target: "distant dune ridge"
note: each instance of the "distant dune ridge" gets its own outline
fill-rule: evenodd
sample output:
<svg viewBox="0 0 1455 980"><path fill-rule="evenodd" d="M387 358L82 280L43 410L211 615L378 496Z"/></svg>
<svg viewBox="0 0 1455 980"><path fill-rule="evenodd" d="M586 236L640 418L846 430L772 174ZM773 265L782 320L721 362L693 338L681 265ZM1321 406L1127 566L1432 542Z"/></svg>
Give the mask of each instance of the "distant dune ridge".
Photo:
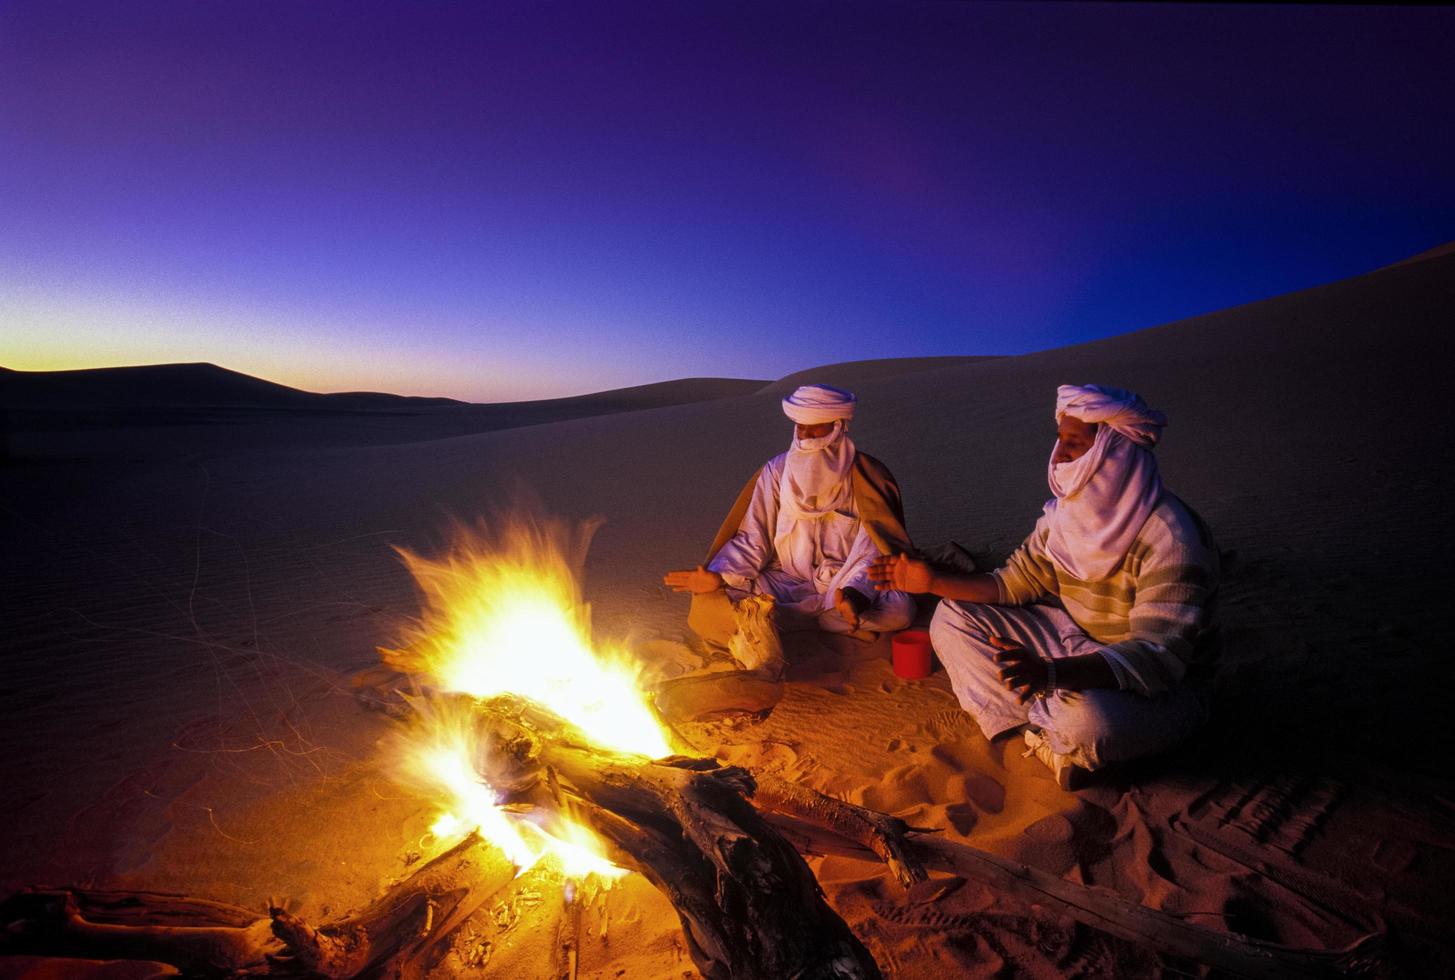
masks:
<svg viewBox="0 0 1455 980"><path fill-rule="evenodd" d="M690 378L555 399L483 405L442 397L405 396L374 392L316 393L286 386L207 363L185 363L46 372L22 372L0 367L0 407L19 409L113 407L124 408L198 407L203 408L287 408L350 411L496 407L507 405L526 412L538 406L577 403L599 410L627 410L740 394L760 387L766 382L715 378Z"/></svg>
<svg viewBox="0 0 1455 980"><path fill-rule="evenodd" d="M826 383L849 387L868 381L993 359L948 356L846 362L795 373L775 381L727 378L688 378L560 398L500 403L470 403L448 398L405 396L373 392L316 393L286 386L207 363L165 364L49 372L23 372L0 367L0 412L6 413L12 455L24 458L117 456L154 458L276 444L279 438L291 445L371 444L412 441L557 422L589 416L646 410L767 392L783 394L804 383Z"/></svg>
<svg viewBox="0 0 1455 980"><path fill-rule="evenodd" d="M250 446L372 444L435 438L730 397L761 389L764 381L720 378L690 378L562 398L480 405L451 399L364 392L318 393L292 388L204 362L52 372L23 372L0 368L0 411L7 415L13 456L88 458L99 456L158 458Z"/></svg>
<svg viewBox="0 0 1455 980"><path fill-rule="evenodd" d="M992 359L978 356L946 356L845 362L817 367L772 381L726 378L688 378L561 398L505 403L471 403L448 398L405 396L373 392L316 393L286 386L207 363L168 364L47 372L24 372L0 367L0 408L27 410L95 408L291 408L329 411L416 410L423 408L507 409L529 415L541 406L555 406L563 410L579 408L586 414L644 409L742 395L767 390L790 390L804 383L829 383L845 386L864 381Z"/></svg>
<svg viewBox="0 0 1455 980"><path fill-rule="evenodd" d="M368 392L320 394L286 386L207 363L183 363L44 372L23 372L0 368L0 407L15 409L72 408L265 407L364 409L387 407L460 405L456 400L444 398L420 398Z"/></svg>
<svg viewBox="0 0 1455 980"><path fill-rule="evenodd" d="M939 675L904 683L890 673L886 643L797 640L786 697L763 722L683 726L695 751L767 771L1209 926L1300 946L1341 947L1370 932L1391 931L1396 976L1455 976L1451 758L1447 567L1455 473L1437 401L1449 386L1447 345L1455 302L1455 251L1425 257L1312 289L1077 346L1013 357L920 359L831 365L772 382L709 378L518 406L422 404L337 413L291 406L341 396L280 394L277 411L246 405L129 406L157 416L18 432L19 464L0 466L0 587L6 606L0 705L8 795L0 807L0 888L69 881L197 894L253 907L283 894L304 917L367 902L427 832L435 811L382 778L374 761L389 719L360 707L379 648L396 642L420 600L392 548L437 549L449 519L488 516L524 485L555 515L604 518L584 569L595 632L638 651L649 679L699 663L682 598L660 586L661 572L697 562L743 481L791 438L778 399L800 380L846 384L860 397L854 440L891 467L903 488L909 530L925 548L953 540L993 567L1026 535L1043 505L1056 384L1089 382L1135 388L1170 419L1157 453L1167 485L1207 519L1224 553L1221 674L1210 728L1185 749L1068 795L1014 744L987 744ZM928 904L908 904L878 864L834 856L810 862L830 899L890 975L1143 976L1200 971L1012 903L973 882ZM680 976L687 964L672 909L639 876L627 879L563 925L561 902L521 903L513 930L482 920L496 976L550 975L564 929L574 929L581 976ZM209 367L206 376L271 399L274 386ZM59 410L29 394L32 417ZM547 889L528 874L513 888Z"/></svg>

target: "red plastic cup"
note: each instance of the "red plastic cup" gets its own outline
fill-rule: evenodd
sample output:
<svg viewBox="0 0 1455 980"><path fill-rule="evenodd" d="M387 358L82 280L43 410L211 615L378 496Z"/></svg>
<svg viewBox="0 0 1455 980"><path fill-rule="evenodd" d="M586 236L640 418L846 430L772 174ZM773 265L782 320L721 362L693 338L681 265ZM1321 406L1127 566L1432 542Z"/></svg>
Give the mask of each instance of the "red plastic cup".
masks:
<svg viewBox="0 0 1455 980"><path fill-rule="evenodd" d="M895 635L892 640L892 658L894 674L904 679L921 679L930 676L932 665L932 649L929 633L923 630L905 630Z"/></svg>

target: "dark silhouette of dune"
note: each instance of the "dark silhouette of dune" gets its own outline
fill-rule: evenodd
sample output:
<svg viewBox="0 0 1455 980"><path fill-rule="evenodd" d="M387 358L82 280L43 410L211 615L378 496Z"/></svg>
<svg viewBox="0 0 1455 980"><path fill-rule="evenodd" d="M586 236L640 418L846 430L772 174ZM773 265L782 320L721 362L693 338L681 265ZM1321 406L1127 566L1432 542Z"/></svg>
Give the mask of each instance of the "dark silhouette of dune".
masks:
<svg viewBox="0 0 1455 980"><path fill-rule="evenodd" d="M364 392L335 394L312 393L234 371L209 363L182 363L48 372L26 372L0 368L0 407L11 409L158 408L177 407L326 408L363 410L401 405L456 405L461 403L446 398L420 398Z"/></svg>
<svg viewBox="0 0 1455 980"><path fill-rule="evenodd" d="M48 372L24 372L0 367L0 411L13 457L107 457L158 458L231 449L403 443L753 395L777 395L809 382L850 386L996 359L990 357L948 356L855 361L821 366L775 379L688 378L560 398L483 404L438 397L405 396L375 392L317 393L287 386L208 363L163 364Z"/></svg>
<svg viewBox="0 0 1455 980"><path fill-rule="evenodd" d="M0 368L0 419L13 457L114 456L157 458L212 450L277 446L382 444L417 441L732 397L760 390L765 381L755 379L689 378L563 398L488 404L370 392L314 393L204 363L187 363L48 372L24 372Z"/></svg>
<svg viewBox="0 0 1455 980"><path fill-rule="evenodd" d="M483 405L441 397L418 397L375 392L316 393L288 386L207 363L179 363L47 372L23 372L0 367L0 407L12 409L149 408L183 407L293 409L336 411L417 410L423 408L508 408L527 411L547 406L562 408L569 404L597 411L614 411L667 405L729 396L755 390L764 383L757 380L690 378L563 398Z"/></svg>

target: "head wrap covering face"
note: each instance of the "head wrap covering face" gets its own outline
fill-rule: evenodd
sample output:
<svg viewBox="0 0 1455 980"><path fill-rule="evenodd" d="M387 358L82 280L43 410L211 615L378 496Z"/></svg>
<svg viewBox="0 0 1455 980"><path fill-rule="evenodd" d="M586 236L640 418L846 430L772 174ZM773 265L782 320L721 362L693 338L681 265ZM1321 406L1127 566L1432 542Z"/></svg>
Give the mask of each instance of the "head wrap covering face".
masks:
<svg viewBox="0 0 1455 980"><path fill-rule="evenodd" d="M783 412L796 423L810 425L830 422L840 419L848 420L853 417L857 400L853 393L826 385L802 385L782 401Z"/></svg>
<svg viewBox="0 0 1455 980"><path fill-rule="evenodd" d="M848 497L850 490L850 472L856 453L856 447L847 434L845 422L836 419L829 435L812 439L794 439L786 456L782 488L789 492L780 498L780 510L811 519L833 510Z"/></svg>
<svg viewBox="0 0 1455 980"><path fill-rule="evenodd" d="M792 440L779 485L779 508L774 531L775 551L783 568L800 579L813 580L817 569L818 521L850 504L852 497L852 468L858 451L847 433L848 418L852 416L856 400L851 393L826 386L804 386L783 402L785 413L798 424L833 423L831 432L825 436Z"/></svg>
<svg viewBox="0 0 1455 980"><path fill-rule="evenodd" d="M1043 509L1050 526L1045 548L1055 562L1077 578L1090 581L1104 579L1119 567L1134 540L1164 492L1155 457L1151 451L1167 421L1162 413L1151 410L1135 393L1107 387L1062 385L1058 390L1056 421L1067 415L1099 426L1092 445L1080 458L1064 463L1048 462L1048 484L1055 497Z"/></svg>

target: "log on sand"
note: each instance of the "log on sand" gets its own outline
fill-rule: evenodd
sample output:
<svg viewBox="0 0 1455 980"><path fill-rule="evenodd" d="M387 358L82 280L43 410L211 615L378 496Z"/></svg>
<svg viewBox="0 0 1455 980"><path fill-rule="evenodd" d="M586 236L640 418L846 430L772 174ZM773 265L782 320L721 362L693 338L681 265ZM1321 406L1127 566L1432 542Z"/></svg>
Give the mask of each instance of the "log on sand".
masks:
<svg viewBox="0 0 1455 980"><path fill-rule="evenodd" d="M170 964L193 976L305 976L350 977L374 970L405 978L423 976L437 940L444 938L516 875L514 868L473 833L395 885L359 912L316 929L274 903L266 916L237 906L163 893L30 888L0 902L0 953L155 961Z"/></svg>
<svg viewBox="0 0 1455 980"><path fill-rule="evenodd" d="M694 964L708 980L767 977L847 978L879 976L874 960L826 900L799 852L845 854L882 859L906 889L932 891L931 870L981 882L1010 899L1241 977L1379 975L1385 969L1377 936L1336 952L1298 949L1218 932L1127 900L1104 888L1089 887L908 827L903 821L776 779L704 759L674 758L653 761L603 750L568 723L532 702L506 696L473 703L480 739L479 774L515 806L585 821L606 841L617 863L639 870L670 900L679 915ZM199 975L423 976L467 918L511 879L514 870L474 834L403 879L358 914L316 928L274 905L266 918L233 906L151 893L29 890L0 903L0 952L157 960Z"/></svg>
<svg viewBox="0 0 1455 980"><path fill-rule="evenodd" d="M655 761L603 751L567 722L530 701L501 696L478 706L481 773L488 783L520 802L558 811L569 806L604 837L670 899L679 917L696 967L709 980L745 977L846 978L880 976L876 963L845 923L828 905L811 871L797 851L747 800L756 787L750 773L709 760L677 758Z"/></svg>
<svg viewBox="0 0 1455 980"><path fill-rule="evenodd" d="M766 977L839 980L879 977L874 959L827 903L804 859L745 798L755 788L750 774L706 760L673 759L656 762L603 750L562 719L526 700L505 696L470 706L478 715L478 772L513 808L536 808L552 819L566 814L597 829L621 864L641 871L675 905L695 966L708 980ZM236 907L155 894L38 890L19 893L0 906L0 952L161 961L198 975L422 976L458 926L514 876L513 867L493 876L481 840L473 834L348 918L316 927L274 905L265 918ZM171 910L179 904L193 910L185 925L176 925Z"/></svg>

